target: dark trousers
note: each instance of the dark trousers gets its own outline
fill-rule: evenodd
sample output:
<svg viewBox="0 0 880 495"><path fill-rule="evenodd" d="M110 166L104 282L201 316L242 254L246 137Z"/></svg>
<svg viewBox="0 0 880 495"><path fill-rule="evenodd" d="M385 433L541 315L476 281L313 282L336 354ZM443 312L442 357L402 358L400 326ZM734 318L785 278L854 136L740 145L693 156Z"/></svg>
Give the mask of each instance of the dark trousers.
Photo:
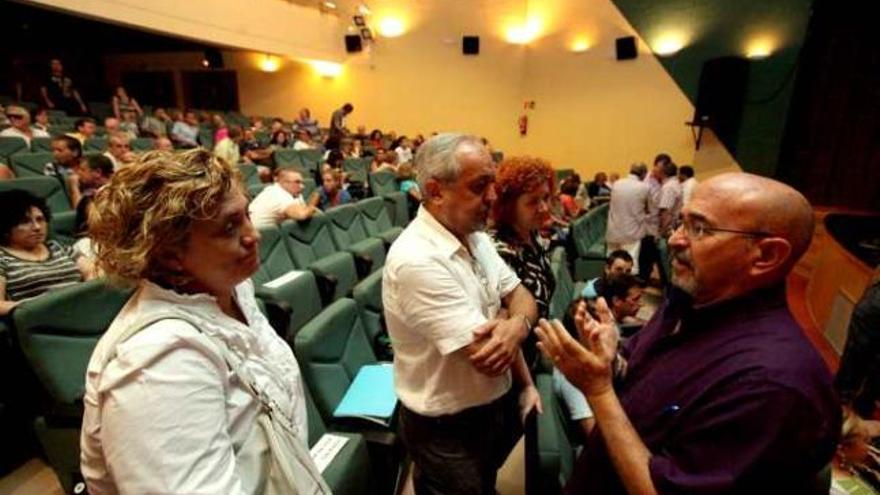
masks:
<svg viewBox="0 0 880 495"><path fill-rule="evenodd" d="M508 394L486 405L470 408L455 414L436 417L428 417L415 413L402 405L399 418L400 435L414 463L414 490L416 495L494 495L497 472L522 434L522 425L519 419L518 396L513 388Z"/></svg>
<svg viewBox="0 0 880 495"><path fill-rule="evenodd" d="M641 242L638 262L639 270L639 277L646 281L650 280L650 277L654 266L657 265L661 283L661 285L665 287L668 281L664 266L661 261L660 252L657 245L657 239L653 236L645 236Z"/></svg>

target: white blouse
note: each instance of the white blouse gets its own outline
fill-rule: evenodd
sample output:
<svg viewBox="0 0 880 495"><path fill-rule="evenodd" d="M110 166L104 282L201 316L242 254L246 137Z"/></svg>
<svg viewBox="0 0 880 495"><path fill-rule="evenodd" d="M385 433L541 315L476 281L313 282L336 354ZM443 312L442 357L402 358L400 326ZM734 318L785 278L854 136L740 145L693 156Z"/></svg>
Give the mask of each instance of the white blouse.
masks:
<svg viewBox="0 0 880 495"><path fill-rule="evenodd" d="M277 335L258 308L250 280L235 287L236 298L248 325L224 315L211 295L182 295L144 281L96 346L87 370L81 445L81 469L91 495L123 493L203 493L232 494L244 492L236 469L235 453L255 426L260 405L232 374L214 342L223 341L255 378L257 388L288 413L297 435L306 443L308 434L305 399L299 368L290 347ZM201 332L181 320L161 320L146 328L117 346L117 355L101 373L100 366L117 335L143 316L171 310L199 323Z"/></svg>

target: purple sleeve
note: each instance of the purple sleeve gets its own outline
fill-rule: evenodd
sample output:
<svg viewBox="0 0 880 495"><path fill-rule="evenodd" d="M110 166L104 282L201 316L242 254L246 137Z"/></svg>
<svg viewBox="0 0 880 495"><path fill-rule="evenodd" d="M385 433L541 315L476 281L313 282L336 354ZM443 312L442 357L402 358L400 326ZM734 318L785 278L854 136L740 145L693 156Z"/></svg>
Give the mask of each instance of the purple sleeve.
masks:
<svg viewBox="0 0 880 495"><path fill-rule="evenodd" d="M768 381L751 379L737 381L710 393L700 400L705 404L695 408L685 417L680 418L681 428L661 451L654 452L649 464L651 476L659 494L710 494L733 493L744 475L753 473L756 466L778 466L788 464L786 460L815 445L814 438L822 434L820 425L813 420L816 416L815 409L799 394L790 389Z"/></svg>

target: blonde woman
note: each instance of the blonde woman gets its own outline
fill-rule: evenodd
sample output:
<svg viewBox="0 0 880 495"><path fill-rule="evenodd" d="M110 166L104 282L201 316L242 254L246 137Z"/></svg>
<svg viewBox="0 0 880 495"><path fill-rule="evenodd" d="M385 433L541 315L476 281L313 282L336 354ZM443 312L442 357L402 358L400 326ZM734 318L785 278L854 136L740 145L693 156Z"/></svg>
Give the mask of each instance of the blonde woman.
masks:
<svg viewBox="0 0 880 495"><path fill-rule="evenodd" d="M96 194L89 222L98 265L108 275L137 285L137 289L98 344L88 365L81 444L81 468L90 493L266 493L271 455L253 455L252 440L260 434L265 405L270 403L273 416L287 425L295 443L305 449L308 430L303 386L295 356L258 310L249 278L258 267L258 234L248 217L246 196L236 169L202 149L182 153L150 152L119 172ZM320 493L326 486L318 479L303 476L288 492ZM296 472L317 473L310 459Z"/></svg>

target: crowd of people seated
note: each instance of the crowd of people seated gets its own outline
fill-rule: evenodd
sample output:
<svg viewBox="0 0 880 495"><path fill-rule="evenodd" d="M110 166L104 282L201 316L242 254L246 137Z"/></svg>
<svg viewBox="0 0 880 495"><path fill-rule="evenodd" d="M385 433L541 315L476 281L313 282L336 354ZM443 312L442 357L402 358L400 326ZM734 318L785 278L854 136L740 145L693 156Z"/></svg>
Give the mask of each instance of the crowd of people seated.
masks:
<svg viewBox="0 0 880 495"><path fill-rule="evenodd" d="M79 116L70 132L54 132L47 112L9 104L0 115L1 135L26 140L51 136L52 158L43 173L63 181L77 224L74 247L49 239L51 213L44 200L20 189L0 193L0 318L27 299L101 275L125 281L138 288L97 345L85 378L82 472L91 493L190 492L230 493L272 482L280 492L329 493L319 471L304 450L308 431L304 386L295 355L258 308L251 276L259 269L259 230L290 220L300 222L358 199L360 186L343 169L347 158L367 159L369 172L392 174L408 201L412 220L388 250L382 274L383 319L394 351L395 390L400 402L398 433L414 466L415 493L494 494L497 471L523 433L526 418L547 413L535 377L547 370L581 453L569 484L571 493L757 493L772 488L791 493L816 493L815 479L831 459L841 428L841 412L829 373L786 309L783 282L813 237L813 212L802 195L782 183L748 174L725 174L698 183L692 166L678 167L667 153L657 154L651 168L636 162L625 177L600 172L587 184L575 174L558 182L553 165L537 157L513 156L496 163L484 139L460 134L436 134L427 139L345 126L355 107L347 102L333 113L325 130L305 107L294 120L251 118L244 124L215 113L144 108L122 87L117 87L100 131L107 136L107 152L86 155L83 148L100 130L59 60L53 60L43 95L45 108ZM572 301L562 320L549 321L552 296L558 289L549 258L552 248L572 242L567 227L587 211L607 203L606 267L566 299ZM267 421L282 421L295 456L297 478L278 480L270 457L253 455L261 440L250 433ZM316 178L275 163L274 152L316 150L321 156ZM656 270L662 301L651 319L641 319L643 291ZM250 198L241 181L239 164L255 164L266 186ZM152 138L155 151L133 152L132 139ZM843 379L854 401L856 372ZM305 179L316 179L316 190L304 196ZM7 167L0 178L15 179Z"/></svg>

